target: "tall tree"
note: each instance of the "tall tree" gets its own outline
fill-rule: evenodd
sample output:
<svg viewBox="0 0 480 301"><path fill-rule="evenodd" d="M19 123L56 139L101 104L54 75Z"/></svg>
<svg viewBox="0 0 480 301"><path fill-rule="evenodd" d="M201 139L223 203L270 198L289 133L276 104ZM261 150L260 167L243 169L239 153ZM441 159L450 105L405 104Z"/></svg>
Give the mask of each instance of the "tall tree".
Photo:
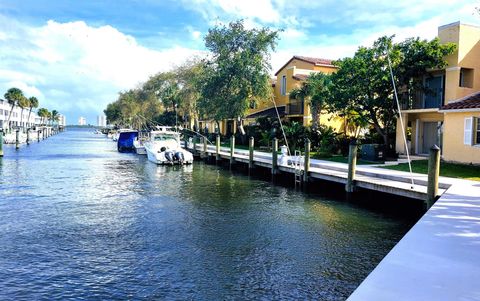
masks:
<svg viewBox="0 0 480 301"><path fill-rule="evenodd" d="M28 98L24 96L20 98L18 102L18 106L21 108L21 112L20 125L23 121L23 113L24 109L29 107L30 103Z"/></svg>
<svg viewBox="0 0 480 301"><path fill-rule="evenodd" d="M29 110L28 121L30 121L30 118L32 110L38 108L39 104L39 102L37 98L33 96L29 98Z"/></svg>
<svg viewBox="0 0 480 301"><path fill-rule="evenodd" d="M230 22L228 26L216 26L209 30L205 38L205 46L211 53L211 58L206 65L205 82L202 88L202 95L200 104L205 115L217 121L224 119L242 119L252 103L271 97L271 88L269 80L269 74L271 67L269 62L270 52L275 49L278 38L278 32L267 28L255 29L246 29L243 20L234 22Z"/></svg>
<svg viewBox="0 0 480 301"><path fill-rule="evenodd" d="M10 120L14 107L19 104L18 103L24 96L22 91L20 89L13 87L8 90L4 95L5 98L11 106L11 107L7 121L8 126L10 127Z"/></svg>
<svg viewBox="0 0 480 301"><path fill-rule="evenodd" d="M394 44L392 40L393 36L389 37L384 36L375 41L372 47L360 47L353 57L340 60L335 63L340 69L332 75L332 86L329 104L332 110L336 112L354 111L358 113L357 118L362 118L362 122L370 124L382 138L387 150L392 148L390 137L395 130L397 107L395 103L393 88L389 72L388 55L391 61L397 87L407 91L416 88L426 89L415 84L417 79L429 74L427 70L444 68L446 65L445 56L452 53L456 46L452 44L440 44L438 38L431 41L416 39L408 39L401 43Z"/></svg>

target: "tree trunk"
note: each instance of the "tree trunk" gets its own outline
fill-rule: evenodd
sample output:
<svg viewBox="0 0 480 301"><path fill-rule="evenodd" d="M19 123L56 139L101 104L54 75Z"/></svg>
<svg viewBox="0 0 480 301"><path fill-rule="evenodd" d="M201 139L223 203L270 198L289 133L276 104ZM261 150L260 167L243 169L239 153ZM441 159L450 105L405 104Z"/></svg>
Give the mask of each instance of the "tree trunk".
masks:
<svg viewBox="0 0 480 301"><path fill-rule="evenodd" d="M11 114L12 116L13 110L15 105L12 105L9 114L7 121L7 125L9 130L11 129L10 124Z"/></svg>
<svg viewBox="0 0 480 301"><path fill-rule="evenodd" d="M316 105L311 105L312 122L312 126L311 126L314 131L316 131L319 129L320 123L320 108Z"/></svg>
<svg viewBox="0 0 480 301"><path fill-rule="evenodd" d="M30 118L31 114L33 108L30 108L27 122L30 122ZM30 127L31 126L27 127L30 128Z"/></svg>

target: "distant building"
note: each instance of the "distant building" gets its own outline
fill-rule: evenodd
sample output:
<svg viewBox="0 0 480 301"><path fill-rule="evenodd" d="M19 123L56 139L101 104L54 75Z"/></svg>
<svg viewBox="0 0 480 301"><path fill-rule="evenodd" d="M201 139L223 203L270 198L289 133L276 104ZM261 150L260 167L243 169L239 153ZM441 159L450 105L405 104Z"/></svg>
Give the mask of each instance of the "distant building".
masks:
<svg viewBox="0 0 480 301"><path fill-rule="evenodd" d="M106 122L106 116L104 115L98 115L97 118L97 126L102 127L106 127L107 123Z"/></svg>
<svg viewBox="0 0 480 301"><path fill-rule="evenodd" d="M78 120L78 125L87 125L87 122L85 117L80 117Z"/></svg>
<svg viewBox="0 0 480 301"><path fill-rule="evenodd" d="M60 114L59 113L58 125L61 126L66 126L66 117L64 115Z"/></svg>

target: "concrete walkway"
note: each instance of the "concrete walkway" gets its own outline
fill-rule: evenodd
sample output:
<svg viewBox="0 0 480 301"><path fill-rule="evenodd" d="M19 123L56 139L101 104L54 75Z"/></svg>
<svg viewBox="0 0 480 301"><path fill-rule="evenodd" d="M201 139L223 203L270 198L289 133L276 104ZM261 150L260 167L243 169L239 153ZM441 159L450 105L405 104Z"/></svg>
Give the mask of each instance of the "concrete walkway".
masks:
<svg viewBox="0 0 480 301"><path fill-rule="evenodd" d="M480 300L480 182L463 180L441 177L441 181L451 185L441 197L387 255L367 278L362 283L349 298L350 301L365 300Z"/></svg>

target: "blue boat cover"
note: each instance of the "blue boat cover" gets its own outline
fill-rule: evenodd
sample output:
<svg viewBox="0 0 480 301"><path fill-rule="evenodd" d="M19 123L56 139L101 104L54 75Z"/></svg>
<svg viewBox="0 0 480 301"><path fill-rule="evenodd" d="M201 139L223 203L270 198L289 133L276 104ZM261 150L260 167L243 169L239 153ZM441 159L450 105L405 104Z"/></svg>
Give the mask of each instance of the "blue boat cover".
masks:
<svg viewBox="0 0 480 301"><path fill-rule="evenodd" d="M127 132L121 132L118 139L117 144L117 148L119 152L134 152L135 150L134 145L133 143L138 136L138 131L131 131Z"/></svg>

